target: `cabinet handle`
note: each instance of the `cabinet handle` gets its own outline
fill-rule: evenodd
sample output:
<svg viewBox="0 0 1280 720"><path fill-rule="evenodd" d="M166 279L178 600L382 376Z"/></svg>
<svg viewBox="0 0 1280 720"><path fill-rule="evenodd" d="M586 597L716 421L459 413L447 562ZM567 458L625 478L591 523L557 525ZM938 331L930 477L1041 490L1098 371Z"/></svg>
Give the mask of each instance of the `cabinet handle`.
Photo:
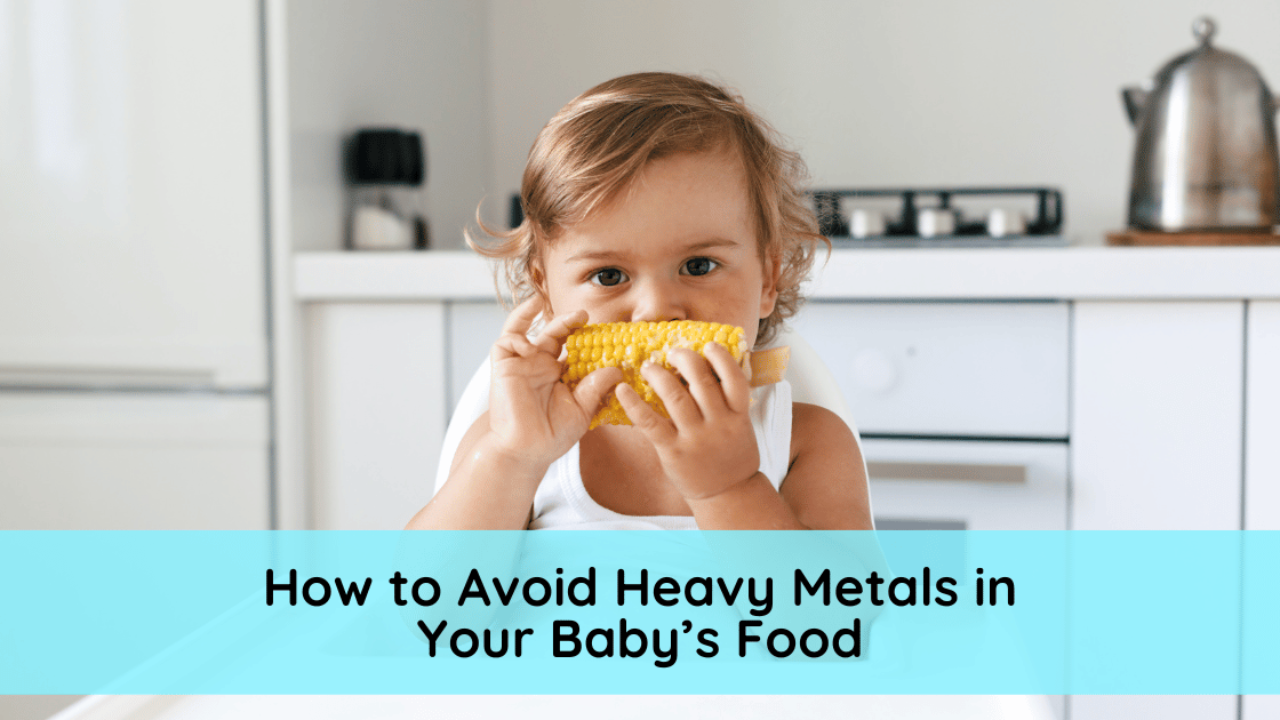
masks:
<svg viewBox="0 0 1280 720"><path fill-rule="evenodd" d="M1026 483L1026 465L947 463L883 461L869 461L867 467L869 476L874 479L1016 483Z"/></svg>
<svg viewBox="0 0 1280 720"><path fill-rule="evenodd" d="M0 385L14 387L78 386L83 387L138 387L193 388L211 387L216 383L214 370L183 368L140 368L6 365L0 362Z"/></svg>

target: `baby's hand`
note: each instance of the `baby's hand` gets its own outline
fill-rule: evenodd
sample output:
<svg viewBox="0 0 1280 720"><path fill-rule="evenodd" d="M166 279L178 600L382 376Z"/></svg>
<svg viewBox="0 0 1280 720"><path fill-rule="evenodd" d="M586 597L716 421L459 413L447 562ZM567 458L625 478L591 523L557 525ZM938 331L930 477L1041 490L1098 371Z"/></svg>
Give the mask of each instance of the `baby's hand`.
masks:
<svg viewBox="0 0 1280 720"><path fill-rule="evenodd" d="M686 389L674 374L655 364L647 363L640 372L662 400L670 416L669 421L654 410L627 384L618 385L615 393L631 421L654 444L666 473L686 500L697 500L713 497L754 475L759 467L759 453L749 413L750 389L747 379L727 349L715 343L708 343L704 351L706 358L686 349L671 351L667 361L679 371L688 384Z"/></svg>
<svg viewBox="0 0 1280 720"><path fill-rule="evenodd" d="M587 313L580 310L553 319L532 342L526 336L541 307L538 299L529 299L512 311L503 328L503 334L491 351L492 375L489 414L489 426L494 450L528 467L545 468L571 448L583 435L602 398L622 377L618 368L603 368L592 373L572 390L559 381L564 368L559 358L564 341L572 329L586 323Z"/></svg>

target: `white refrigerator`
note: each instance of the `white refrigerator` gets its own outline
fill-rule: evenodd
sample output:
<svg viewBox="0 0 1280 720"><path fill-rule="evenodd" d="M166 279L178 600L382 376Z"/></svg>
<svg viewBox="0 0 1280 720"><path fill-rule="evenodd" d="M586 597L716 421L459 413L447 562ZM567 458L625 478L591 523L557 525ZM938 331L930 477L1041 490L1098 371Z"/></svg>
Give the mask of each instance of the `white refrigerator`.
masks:
<svg viewBox="0 0 1280 720"><path fill-rule="evenodd" d="M269 328L267 309L264 131L260 7L254 0L0 0L0 529L266 529L271 523Z"/></svg>

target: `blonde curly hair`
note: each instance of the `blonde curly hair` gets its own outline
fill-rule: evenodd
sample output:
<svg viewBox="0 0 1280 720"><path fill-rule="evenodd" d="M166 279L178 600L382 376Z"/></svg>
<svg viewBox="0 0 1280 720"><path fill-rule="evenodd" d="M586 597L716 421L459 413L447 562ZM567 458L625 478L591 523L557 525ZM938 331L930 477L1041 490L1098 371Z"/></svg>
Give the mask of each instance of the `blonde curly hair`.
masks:
<svg viewBox="0 0 1280 720"><path fill-rule="evenodd" d="M649 72L622 76L597 85L568 103L542 128L529 153L519 196L524 220L512 230L498 233L479 223L490 240L482 242L468 231L467 243L480 254L501 260L506 286L517 303L535 294L545 299L541 251L564 231L619 195L650 161L679 154L728 150L737 155L745 169L761 259L773 259L779 264L778 296L773 313L759 321L757 346L770 341L783 321L797 312L802 301L800 286L811 269L817 244L830 242L818 232L815 214L804 198L802 186L808 174L800 155L783 147L777 133L735 94L700 77L662 72Z"/></svg>

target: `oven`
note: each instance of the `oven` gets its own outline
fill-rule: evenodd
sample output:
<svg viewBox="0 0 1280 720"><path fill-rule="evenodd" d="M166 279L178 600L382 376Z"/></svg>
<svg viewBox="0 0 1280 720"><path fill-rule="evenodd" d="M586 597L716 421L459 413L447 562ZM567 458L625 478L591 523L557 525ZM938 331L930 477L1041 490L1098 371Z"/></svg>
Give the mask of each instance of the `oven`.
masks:
<svg viewBox="0 0 1280 720"><path fill-rule="evenodd" d="M814 348L837 380L859 429L868 469L873 516L878 530L1067 530L1069 523L1069 395L1070 305L1065 302L810 302L792 324ZM959 578L970 577L967 538L958 543L946 543L926 558L885 555L891 567L918 569L924 561L937 571ZM1066 718L1065 697L1048 695L1043 701L1054 718Z"/></svg>

